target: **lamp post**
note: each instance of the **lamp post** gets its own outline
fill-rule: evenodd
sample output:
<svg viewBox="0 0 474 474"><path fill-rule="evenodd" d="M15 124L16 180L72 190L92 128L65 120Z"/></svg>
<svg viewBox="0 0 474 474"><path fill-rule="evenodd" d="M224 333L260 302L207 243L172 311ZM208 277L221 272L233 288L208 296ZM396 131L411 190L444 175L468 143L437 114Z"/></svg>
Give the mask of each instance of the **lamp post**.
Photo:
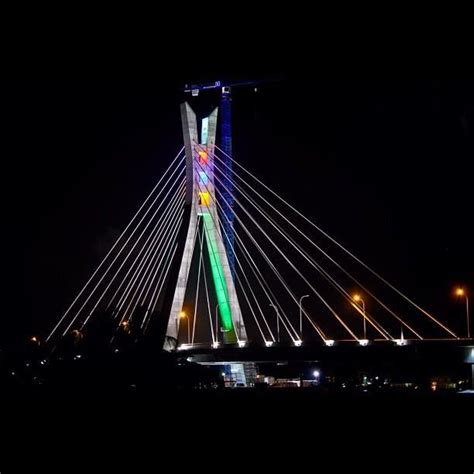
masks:
<svg viewBox="0 0 474 474"><path fill-rule="evenodd" d="M215 328L216 340L217 344L219 342L218 331L218 311L220 303L219 305L219 302L216 306L215 311Z"/></svg>
<svg viewBox="0 0 474 474"><path fill-rule="evenodd" d="M190 327L189 320L185 311L181 311L179 314L179 316L176 322L177 326L177 340L178 338L179 328L180 320L183 319L187 319L188 321L187 325L188 341L188 345L190 342Z"/></svg>
<svg viewBox="0 0 474 474"><path fill-rule="evenodd" d="M269 306L273 307L275 310L276 314L277 332L277 342L280 343L280 325L279 318L280 320L278 309L275 305L271 304Z"/></svg>
<svg viewBox="0 0 474 474"><path fill-rule="evenodd" d="M299 300L300 321L300 338L302 341L303 337L303 315L302 304L302 300L307 297L309 297L309 295L303 295Z"/></svg>
<svg viewBox="0 0 474 474"><path fill-rule="evenodd" d="M353 297L354 301L361 304L363 315L363 327L364 335L363 337L365 341L367 338L366 321L365 302L359 294L355 294Z"/></svg>
<svg viewBox="0 0 474 474"><path fill-rule="evenodd" d="M471 338L470 327L469 306L469 300L467 292L464 288L458 287L455 292L456 296L462 297L464 296L465 297L466 305L466 322L467 334L467 338Z"/></svg>

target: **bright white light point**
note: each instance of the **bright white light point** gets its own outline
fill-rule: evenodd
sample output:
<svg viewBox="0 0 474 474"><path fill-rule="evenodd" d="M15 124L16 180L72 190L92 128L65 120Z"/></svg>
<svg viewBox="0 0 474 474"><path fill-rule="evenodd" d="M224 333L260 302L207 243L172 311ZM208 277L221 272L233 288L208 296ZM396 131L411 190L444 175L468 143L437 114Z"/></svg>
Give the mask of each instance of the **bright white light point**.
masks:
<svg viewBox="0 0 474 474"><path fill-rule="evenodd" d="M335 342L334 340L325 340L326 347L327 346L333 346Z"/></svg>
<svg viewBox="0 0 474 474"><path fill-rule="evenodd" d="M212 345L213 348L215 349L219 347L219 342L214 342Z"/></svg>
<svg viewBox="0 0 474 474"><path fill-rule="evenodd" d="M245 341L240 341L239 339L238 344L238 345L240 348L245 347L245 343L246 345Z"/></svg>
<svg viewBox="0 0 474 474"><path fill-rule="evenodd" d="M295 340L294 343L294 345L298 347L302 345L302 341L300 340Z"/></svg>
<svg viewBox="0 0 474 474"><path fill-rule="evenodd" d="M319 378L320 374L320 371L319 370L315 370L313 373L313 375L315 378Z"/></svg>
<svg viewBox="0 0 474 474"><path fill-rule="evenodd" d="M226 373L225 375L225 372L223 372L221 373L222 377L225 377Z"/></svg>
<svg viewBox="0 0 474 474"><path fill-rule="evenodd" d="M273 341L265 341L266 348L267 347L271 347L273 345Z"/></svg>
<svg viewBox="0 0 474 474"><path fill-rule="evenodd" d="M398 346L401 346L406 345L406 341L403 339L396 339L395 341Z"/></svg>
<svg viewBox="0 0 474 474"><path fill-rule="evenodd" d="M361 339L360 341L359 339L359 344L362 346L367 346L369 342L367 339Z"/></svg>

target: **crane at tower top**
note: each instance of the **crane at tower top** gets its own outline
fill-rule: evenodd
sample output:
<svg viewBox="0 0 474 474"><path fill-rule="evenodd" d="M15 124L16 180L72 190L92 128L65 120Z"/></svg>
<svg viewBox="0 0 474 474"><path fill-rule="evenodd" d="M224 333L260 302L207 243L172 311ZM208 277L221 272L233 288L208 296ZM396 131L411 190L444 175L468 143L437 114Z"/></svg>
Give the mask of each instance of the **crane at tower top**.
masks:
<svg viewBox="0 0 474 474"><path fill-rule="evenodd" d="M198 96L201 91L220 89L221 93L220 100L220 147L223 153L223 160L224 166L222 179L223 185L223 189L221 192L223 202L222 207L225 218L222 223L225 232L228 238L224 243L228 254L230 268L233 277L235 274L235 267L233 246L234 244L234 231L233 227L234 217L233 209L234 203L233 191L234 187L232 171L232 158L233 154L232 139L232 89L236 87L247 86L253 86L256 93L258 84L273 82L281 80L280 78L271 78L269 79L238 81L226 81L218 80L213 82L197 84L185 85L184 92L189 93L194 97Z"/></svg>
<svg viewBox="0 0 474 474"><path fill-rule="evenodd" d="M216 89L221 89L222 94L226 94L230 93L230 88L240 86L255 86L255 87L263 82L268 82L263 80L255 81L222 81L218 80L218 81L208 83L185 85L184 90L185 93L190 93L194 96L199 96L200 91Z"/></svg>

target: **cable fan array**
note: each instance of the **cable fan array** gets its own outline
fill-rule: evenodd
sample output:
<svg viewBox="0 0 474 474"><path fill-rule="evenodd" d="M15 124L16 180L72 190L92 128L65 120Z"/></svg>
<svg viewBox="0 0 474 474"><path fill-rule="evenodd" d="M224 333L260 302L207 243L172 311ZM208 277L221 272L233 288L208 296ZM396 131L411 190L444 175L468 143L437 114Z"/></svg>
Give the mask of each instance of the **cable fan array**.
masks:
<svg viewBox="0 0 474 474"><path fill-rule="evenodd" d="M236 264L235 279L247 331L258 336L267 346L285 340L300 346L304 340L322 340L330 345L336 340L354 340L363 345L367 343L367 337L403 344L406 339L443 338L457 338L456 334L438 319L417 304L301 213L249 171L216 146L213 165L219 225L224 241L234 242L233 251ZM223 195L230 192L227 176L230 172L233 178L234 205L231 211L234 218L234 236L228 236L223 225L229 210L223 206ZM364 293L365 303L361 305L351 292L354 288ZM208 187L197 180L196 185L201 193L209 191ZM229 168L223 156L232 160L234 167ZM203 150L200 144L194 143L196 150ZM372 284L363 283L364 275ZM197 162L198 167L202 173L205 169ZM302 298L308 297L303 308ZM349 261L343 267L341 261ZM249 330L250 324L255 331Z"/></svg>
<svg viewBox="0 0 474 474"><path fill-rule="evenodd" d="M253 174L216 146L213 155L213 176L217 214L200 214L194 240L194 251L186 293L188 344L211 343L215 348L220 344L218 310L203 229L205 219L218 219L214 223L227 247L230 259L235 263L234 281L243 317L235 329L238 337L240 328L244 324L250 340L268 346L279 343L323 342L330 346L336 340L350 340L365 345L369 339L395 342L402 345L406 339L443 338L457 338L456 334L437 318L417 304L300 212ZM163 305L165 289L176 283L170 280L171 268L181 257L178 252L180 231L185 220L186 179L183 147L177 155L112 247L50 333L47 340L56 335L65 335L74 330L83 330L96 315L106 313L117 327L133 324L145 333L154 314L168 315ZM201 194L211 194L205 180L195 178L194 189ZM234 206L227 206L224 199L231 192L233 196ZM196 156L204 149L197 143L193 143ZM194 168L205 174L205 170L197 159ZM231 159L234 166L230 169L223 157ZM365 297L354 298L354 289ZM186 339L180 327L179 339ZM232 189L228 189L231 176ZM234 231L229 235L230 224Z"/></svg>
<svg viewBox="0 0 474 474"><path fill-rule="evenodd" d="M183 222L185 195L184 146L179 152L99 265L47 337L47 341L57 334L64 336L73 330L83 330L91 319L98 314L107 314L119 326L126 326L133 322L146 332L152 315L159 306L163 296L165 285L178 245L178 234Z"/></svg>

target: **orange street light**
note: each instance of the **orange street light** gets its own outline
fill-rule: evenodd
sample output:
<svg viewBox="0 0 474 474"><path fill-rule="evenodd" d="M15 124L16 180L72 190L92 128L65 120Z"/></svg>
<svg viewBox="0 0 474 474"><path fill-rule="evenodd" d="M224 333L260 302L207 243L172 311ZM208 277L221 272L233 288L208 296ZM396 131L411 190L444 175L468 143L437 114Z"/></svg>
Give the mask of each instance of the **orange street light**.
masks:
<svg viewBox="0 0 474 474"><path fill-rule="evenodd" d="M455 295L459 297L465 297L466 307L466 320L467 334L467 338L471 338L470 329L470 325L469 304L469 300L467 292L464 288L460 287L457 287L455 291Z"/></svg>
<svg viewBox="0 0 474 474"><path fill-rule="evenodd" d="M178 320L187 319L187 324L188 340L188 344L190 344L190 338L191 340L190 333L190 322L187 313L184 311L180 311ZM179 323L177 320L177 334L179 330ZM177 335L178 337L178 334Z"/></svg>
<svg viewBox="0 0 474 474"><path fill-rule="evenodd" d="M366 318L365 306L365 303L360 294L355 293L352 298L356 303L360 303L361 308L362 306L363 318L363 326L364 336L364 340L367 340Z"/></svg>

